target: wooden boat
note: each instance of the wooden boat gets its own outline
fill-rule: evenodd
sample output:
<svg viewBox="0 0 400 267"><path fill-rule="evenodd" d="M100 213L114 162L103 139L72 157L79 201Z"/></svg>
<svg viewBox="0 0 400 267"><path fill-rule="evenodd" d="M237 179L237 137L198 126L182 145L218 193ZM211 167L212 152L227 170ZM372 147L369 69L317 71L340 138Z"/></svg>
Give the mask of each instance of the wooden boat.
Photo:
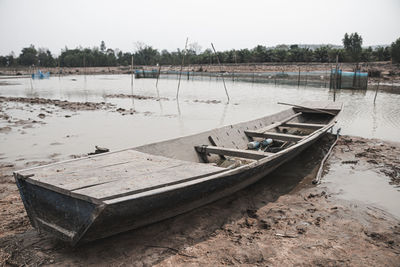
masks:
<svg viewBox="0 0 400 267"><path fill-rule="evenodd" d="M180 138L141 146L23 170L14 173L21 197L32 225L38 229L52 234L74 245L78 243L101 238L159 221L183 213L231 194L255 182L298 154L317 140L333 126L337 115L342 110L342 105L337 103L310 102L298 107L293 107L273 115ZM273 138L273 143L265 149L259 150L246 149L250 140L261 140L265 138Z"/></svg>

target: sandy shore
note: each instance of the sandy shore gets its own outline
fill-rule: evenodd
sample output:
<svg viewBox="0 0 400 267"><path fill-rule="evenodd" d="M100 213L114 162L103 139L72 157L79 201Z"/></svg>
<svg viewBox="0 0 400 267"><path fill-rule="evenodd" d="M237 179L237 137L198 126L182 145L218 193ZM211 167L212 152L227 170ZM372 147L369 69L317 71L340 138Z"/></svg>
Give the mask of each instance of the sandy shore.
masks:
<svg viewBox="0 0 400 267"><path fill-rule="evenodd" d="M37 233L30 225L12 177L12 171L16 168L15 163L1 162L0 169L0 259L0 265L35 265L48 264L85 266L89 265L110 266L172 266L205 265L286 266L291 265L314 266L397 266L400 261L400 220L383 210L364 203L344 200L334 194L323 184L315 187L311 183L319 166L319 162L332 141L332 136L327 136L314 146L258 183L229 197L183 215L139 229L72 248L49 236ZM389 176L393 184L399 184L399 163L400 145L396 143L344 136L335 148L326 168L327 173L334 164L351 164L355 172L366 168L374 170L377 174Z"/></svg>

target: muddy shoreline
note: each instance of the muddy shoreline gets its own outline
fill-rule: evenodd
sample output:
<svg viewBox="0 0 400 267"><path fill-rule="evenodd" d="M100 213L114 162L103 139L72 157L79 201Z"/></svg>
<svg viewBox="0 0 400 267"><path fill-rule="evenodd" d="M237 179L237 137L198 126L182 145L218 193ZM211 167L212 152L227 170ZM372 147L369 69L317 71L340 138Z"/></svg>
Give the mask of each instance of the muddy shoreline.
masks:
<svg viewBox="0 0 400 267"><path fill-rule="evenodd" d="M359 202L343 200L325 185L313 186L312 182L319 166L319 162L328 149L334 137L327 136L294 160L282 166L260 182L231 196L177 217L132 231L72 248L45 234L38 234L29 223L12 176L12 170L23 167L13 162L3 162L0 166L0 215L2 219L0 225L0 265L6 265L103 265L168 266L209 265L286 266L290 265L323 266L397 266L400 261L400 219L373 205ZM339 141L326 167L326 172L335 165L351 165L354 171L361 171L366 168L374 170L379 175L390 177L392 183L398 185L398 156L400 152L400 144L373 139L343 136ZM27 162L26 166L48 163L51 159L45 162Z"/></svg>

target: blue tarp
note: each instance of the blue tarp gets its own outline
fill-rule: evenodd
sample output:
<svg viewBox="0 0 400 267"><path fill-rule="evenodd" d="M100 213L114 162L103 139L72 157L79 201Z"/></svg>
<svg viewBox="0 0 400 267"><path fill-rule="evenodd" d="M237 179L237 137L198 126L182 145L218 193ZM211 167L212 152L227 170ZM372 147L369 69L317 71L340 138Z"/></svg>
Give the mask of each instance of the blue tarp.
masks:
<svg viewBox="0 0 400 267"><path fill-rule="evenodd" d="M48 78L50 77L50 73L48 72L44 73L40 70L38 70L37 73L32 74L32 79L41 79Z"/></svg>

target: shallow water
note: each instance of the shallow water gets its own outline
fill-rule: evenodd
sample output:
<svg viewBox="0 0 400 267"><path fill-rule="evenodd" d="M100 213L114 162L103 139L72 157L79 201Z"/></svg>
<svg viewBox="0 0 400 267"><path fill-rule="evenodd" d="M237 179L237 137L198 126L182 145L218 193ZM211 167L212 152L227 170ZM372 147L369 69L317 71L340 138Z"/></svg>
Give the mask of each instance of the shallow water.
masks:
<svg viewBox="0 0 400 267"><path fill-rule="evenodd" d="M338 164L331 166L330 170L324 177L322 181L322 186L327 186L336 193L340 198L352 201L354 200L369 204L385 210L389 212L398 218L400 218L400 189L389 184L390 178L380 173L378 173L372 170L358 171L353 171L350 167Z"/></svg>
<svg viewBox="0 0 400 267"><path fill-rule="evenodd" d="M114 150L199 132L224 125L248 120L275 113L289 107L276 104L277 102L300 103L307 100L333 100L333 92L324 87L314 87L279 85L225 80L231 100L228 104L221 78L199 77L181 80L179 101L176 101L177 80L175 75L160 79L156 89L156 79L131 79L131 75L95 75L89 76L77 75L38 80L25 79L3 80L11 83L0 87L0 96L38 97L83 102L109 102L126 109L136 109L136 114L123 116L116 112L103 110L74 112L66 110L57 110L42 120L36 117L41 111L39 106L34 106L33 113L26 109L25 103L9 103L8 115L19 118L29 118L48 123L27 129L14 129L8 134L0 134L0 150L11 160L26 158L38 160L51 156L87 153L93 150L94 145L104 146ZM339 118L338 127L342 128L342 134L378 138L400 142L400 95L379 92L375 106L373 103L374 91L364 91L340 90L335 99L344 103L345 107ZM158 101L106 97L111 94L132 94L168 98ZM201 103L207 100L217 100L221 103ZM65 114L73 115L69 118L64 118ZM4 121L0 126L7 126ZM50 105L45 109L53 109Z"/></svg>

